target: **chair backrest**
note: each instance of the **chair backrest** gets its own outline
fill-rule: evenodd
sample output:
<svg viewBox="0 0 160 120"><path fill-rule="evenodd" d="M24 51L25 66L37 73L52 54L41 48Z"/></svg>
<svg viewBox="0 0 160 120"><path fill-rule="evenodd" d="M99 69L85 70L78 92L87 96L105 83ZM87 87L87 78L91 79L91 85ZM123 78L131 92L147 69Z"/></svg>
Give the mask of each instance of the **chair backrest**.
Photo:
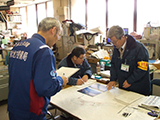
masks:
<svg viewBox="0 0 160 120"><path fill-rule="evenodd" d="M153 84L152 89L152 95L160 96L160 86L158 85Z"/></svg>

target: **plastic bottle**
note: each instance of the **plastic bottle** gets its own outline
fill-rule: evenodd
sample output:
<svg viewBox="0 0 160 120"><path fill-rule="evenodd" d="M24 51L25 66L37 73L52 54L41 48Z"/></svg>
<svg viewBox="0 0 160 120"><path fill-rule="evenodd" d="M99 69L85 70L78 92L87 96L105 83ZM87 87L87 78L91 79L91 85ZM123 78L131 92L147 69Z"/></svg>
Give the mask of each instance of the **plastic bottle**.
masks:
<svg viewBox="0 0 160 120"><path fill-rule="evenodd" d="M100 72L100 66L99 62L97 62L96 68L96 72L99 76Z"/></svg>

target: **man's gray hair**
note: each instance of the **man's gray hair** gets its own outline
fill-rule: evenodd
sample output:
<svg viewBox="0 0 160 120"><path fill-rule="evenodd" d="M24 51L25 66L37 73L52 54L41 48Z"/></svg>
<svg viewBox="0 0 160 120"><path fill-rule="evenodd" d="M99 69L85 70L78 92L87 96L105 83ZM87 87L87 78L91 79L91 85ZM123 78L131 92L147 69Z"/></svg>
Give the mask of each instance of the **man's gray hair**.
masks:
<svg viewBox="0 0 160 120"><path fill-rule="evenodd" d="M124 35L124 31L123 28L117 25L118 26L113 26L110 28L109 29L107 33L107 37L110 38L114 36L118 39L122 39L120 38Z"/></svg>
<svg viewBox="0 0 160 120"><path fill-rule="evenodd" d="M50 30L51 28L56 27L57 31L56 30L56 35L58 31L61 30L62 30L61 25L58 19L51 17L47 17L45 18L39 23L38 27L38 31L41 31L46 32Z"/></svg>

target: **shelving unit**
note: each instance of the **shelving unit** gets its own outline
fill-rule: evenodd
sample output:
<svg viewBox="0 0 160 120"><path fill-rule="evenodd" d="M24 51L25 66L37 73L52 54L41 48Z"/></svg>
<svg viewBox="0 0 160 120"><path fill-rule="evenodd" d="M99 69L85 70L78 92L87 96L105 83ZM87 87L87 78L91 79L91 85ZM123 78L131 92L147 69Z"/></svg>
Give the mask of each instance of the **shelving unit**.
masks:
<svg viewBox="0 0 160 120"><path fill-rule="evenodd" d="M156 59L160 57L160 41L156 40L137 40L144 44L147 49L149 53L150 55L151 53L150 59ZM152 53L153 53L153 54L152 55ZM152 56L152 57L151 58L151 56Z"/></svg>
<svg viewBox="0 0 160 120"><path fill-rule="evenodd" d="M7 28L7 21L2 12L0 12L0 32L2 30L6 30Z"/></svg>
<svg viewBox="0 0 160 120"><path fill-rule="evenodd" d="M20 26L22 23L22 16L19 14L6 14L6 16L8 23L8 29L13 29L16 25Z"/></svg>
<svg viewBox="0 0 160 120"><path fill-rule="evenodd" d="M17 23L21 23L22 21L22 16L19 14L14 14L16 15L12 14L7 14L6 17L7 17L7 21L10 22Z"/></svg>

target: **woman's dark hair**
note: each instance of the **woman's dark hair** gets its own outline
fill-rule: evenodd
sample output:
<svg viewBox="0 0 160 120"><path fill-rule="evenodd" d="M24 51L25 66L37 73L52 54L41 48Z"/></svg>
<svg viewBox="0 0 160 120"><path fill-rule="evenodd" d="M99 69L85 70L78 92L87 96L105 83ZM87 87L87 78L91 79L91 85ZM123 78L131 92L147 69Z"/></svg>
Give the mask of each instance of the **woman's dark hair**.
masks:
<svg viewBox="0 0 160 120"><path fill-rule="evenodd" d="M81 47L77 47L73 49L71 53L71 57L76 56L78 58L81 54L85 54L87 52Z"/></svg>

